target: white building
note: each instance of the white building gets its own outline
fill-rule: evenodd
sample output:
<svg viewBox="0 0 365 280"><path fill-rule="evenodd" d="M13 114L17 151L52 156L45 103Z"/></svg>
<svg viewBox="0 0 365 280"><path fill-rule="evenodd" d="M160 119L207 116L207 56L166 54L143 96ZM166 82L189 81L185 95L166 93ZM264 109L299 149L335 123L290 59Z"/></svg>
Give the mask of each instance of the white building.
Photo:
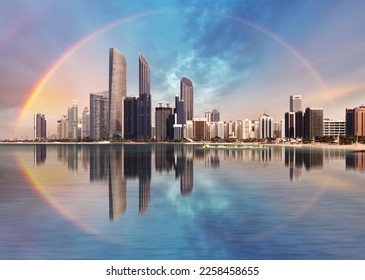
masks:
<svg viewBox="0 0 365 280"><path fill-rule="evenodd" d="M273 118L266 114L264 114L259 117L259 139L272 138L273 138Z"/></svg>
<svg viewBox="0 0 365 280"><path fill-rule="evenodd" d="M323 136L331 136L335 137L340 136L345 136L346 134L346 121L340 120L336 120L328 118L324 118L323 121Z"/></svg>

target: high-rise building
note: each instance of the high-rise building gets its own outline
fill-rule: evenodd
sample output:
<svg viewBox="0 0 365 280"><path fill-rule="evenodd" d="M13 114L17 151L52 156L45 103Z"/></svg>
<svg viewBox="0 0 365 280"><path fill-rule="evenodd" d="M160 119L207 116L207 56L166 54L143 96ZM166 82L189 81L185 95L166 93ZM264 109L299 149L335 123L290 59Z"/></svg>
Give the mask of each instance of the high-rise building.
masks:
<svg viewBox="0 0 365 280"><path fill-rule="evenodd" d="M151 139L151 105L150 82L150 65L146 58L139 52L139 96L137 102L137 139Z"/></svg>
<svg viewBox="0 0 365 280"><path fill-rule="evenodd" d="M365 136L365 107L363 104L362 106L356 107L352 109L346 109L346 127L347 135L358 136Z"/></svg>
<svg viewBox="0 0 365 280"><path fill-rule="evenodd" d="M46 139L46 122L45 115L40 113L35 113L34 116L34 139L42 140L40 139Z"/></svg>
<svg viewBox="0 0 365 280"><path fill-rule="evenodd" d="M179 98L178 94L176 97L175 95L175 107L173 121L173 139L182 139L184 136L183 132L184 130L185 123L184 106L184 102L180 99Z"/></svg>
<svg viewBox="0 0 365 280"><path fill-rule="evenodd" d="M300 95L291 95L290 98L290 106L289 111L292 112L302 111L302 96Z"/></svg>
<svg viewBox="0 0 365 280"><path fill-rule="evenodd" d="M269 138L273 138L273 118L266 114L264 114L259 117L259 138L262 139Z"/></svg>
<svg viewBox="0 0 365 280"><path fill-rule="evenodd" d="M304 136L304 118L303 111L300 110L295 112L295 132L296 138L303 138Z"/></svg>
<svg viewBox="0 0 365 280"><path fill-rule="evenodd" d="M216 122L220 121L220 113L218 109L216 108L214 108L211 113L211 120L212 122Z"/></svg>
<svg viewBox="0 0 365 280"><path fill-rule="evenodd" d="M135 97L126 97L124 100L124 138L127 139L136 139L137 137L137 98Z"/></svg>
<svg viewBox="0 0 365 280"><path fill-rule="evenodd" d="M304 137L310 139L323 136L323 109L321 108L311 108L307 107L305 111L304 118Z"/></svg>
<svg viewBox="0 0 365 280"><path fill-rule="evenodd" d="M180 97L181 99L184 103L184 123L186 123L186 120L192 120L193 118L193 85L192 81L185 77L182 77L180 81Z"/></svg>
<svg viewBox="0 0 365 280"><path fill-rule="evenodd" d="M354 136L354 109L346 109L346 135L349 136Z"/></svg>
<svg viewBox="0 0 365 280"><path fill-rule="evenodd" d="M78 101L74 100L73 101L72 107L69 107L68 110L68 117L67 115L68 123L68 139L76 140L78 139L77 135L78 123L78 107L77 102Z"/></svg>
<svg viewBox="0 0 365 280"><path fill-rule="evenodd" d="M90 138L94 140L106 139L109 138L109 94L108 90L103 92L93 93L90 94Z"/></svg>
<svg viewBox="0 0 365 280"><path fill-rule="evenodd" d="M127 95L126 72L126 62L125 58L121 52L115 48L110 48L109 51L109 138L124 138L124 99Z"/></svg>
<svg viewBox="0 0 365 280"><path fill-rule="evenodd" d="M285 137L288 138L296 138L296 137L295 114L294 112L286 112L285 115Z"/></svg>
<svg viewBox="0 0 365 280"><path fill-rule="evenodd" d="M86 139L90 137L90 113L88 107L85 107L83 112L82 115L82 136L80 136L84 139Z"/></svg>
<svg viewBox="0 0 365 280"><path fill-rule="evenodd" d="M172 115L172 108L167 103L164 107L162 103L159 103L159 107L155 107L155 120L156 136L156 140L166 140L168 137L168 123L170 115Z"/></svg>
<svg viewBox="0 0 365 280"><path fill-rule="evenodd" d="M354 135L356 136L360 136L364 137L365 135L365 106L363 105L354 109Z"/></svg>

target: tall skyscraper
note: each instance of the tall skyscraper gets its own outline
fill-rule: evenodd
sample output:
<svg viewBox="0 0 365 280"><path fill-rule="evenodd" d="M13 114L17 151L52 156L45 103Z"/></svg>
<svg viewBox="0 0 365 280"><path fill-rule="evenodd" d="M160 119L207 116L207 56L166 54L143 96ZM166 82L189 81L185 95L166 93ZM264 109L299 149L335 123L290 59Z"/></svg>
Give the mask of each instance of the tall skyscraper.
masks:
<svg viewBox="0 0 365 280"><path fill-rule="evenodd" d="M109 51L109 138L124 138L124 99L127 95L126 74L126 62L125 58L121 52L115 48L110 48Z"/></svg>
<svg viewBox="0 0 365 280"><path fill-rule="evenodd" d="M137 139L151 139L151 105L150 82L150 65L146 58L139 52L139 96L137 102Z"/></svg>
<svg viewBox="0 0 365 280"><path fill-rule="evenodd" d="M34 116L34 139L42 140L40 139L46 139L46 122L45 115L40 113L35 113Z"/></svg>
<svg viewBox="0 0 365 280"><path fill-rule="evenodd" d="M300 95L291 95L290 98L290 106L289 111L292 112L302 111L302 96Z"/></svg>
<svg viewBox="0 0 365 280"><path fill-rule="evenodd" d="M108 90L103 92L93 93L90 94L90 139L97 140L109 138L109 94Z"/></svg>
<svg viewBox="0 0 365 280"><path fill-rule="evenodd" d="M172 115L172 108L171 108L168 103L166 106L162 106L162 102L158 105L160 106L155 108L155 118L156 138L158 140L166 140L168 135L168 123L170 115Z"/></svg>
<svg viewBox="0 0 365 280"><path fill-rule="evenodd" d="M304 137L307 138L311 139L317 137L322 137L323 135L323 109L321 108L311 108L307 107L305 111L304 120Z"/></svg>
<svg viewBox="0 0 365 280"><path fill-rule="evenodd" d="M192 120L193 118L193 85L192 81L185 77L182 77L180 81L180 97L181 99L184 103L184 123L186 123L186 120Z"/></svg>
<svg viewBox="0 0 365 280"><path fill-rule="evenodd" d="M77 102L78 101L74 100L73 101L72 107L69 107L68 110L68 117L67 115L68 121L68 139L70 139L77 140L78 118L78 107Z"/></svg>
<svg viewBox="0 0 365 280"><path fill-rule="evenodd" d="M85 139L90 137L90 113L88 107L85 107L83 112L82 115L82 138Z"/></svg>

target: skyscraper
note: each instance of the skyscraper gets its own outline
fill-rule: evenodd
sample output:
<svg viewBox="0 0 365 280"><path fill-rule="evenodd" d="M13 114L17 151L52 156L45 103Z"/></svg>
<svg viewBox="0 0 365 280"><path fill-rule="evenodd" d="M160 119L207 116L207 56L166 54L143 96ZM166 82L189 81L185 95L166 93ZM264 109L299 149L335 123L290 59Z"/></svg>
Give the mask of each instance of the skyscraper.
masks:
<svg viewBox="0 0 365 280"><path fill-rule="evenodd" d="M40 113L35 113L34 116L34 139L42 140L40 139L46 139L46 122L45 115Z"/></svg>
<svg viewBox="0 0 365 280"><path fill-rule="evenodd" d="M67 115L68 121L68 139L78 140L77 139L78 120L78 107L77 102L78 101L74 100L73 101L72 107L69 107L68 110L68 117Z"/></svg>
<svg viewBox="0 0 365 280"><path fill-rule="evenodd" d="M155 119L156 135L156 139L159 140L166 140L168 135L168 121L171 114L172 116L172 108L171 108L168 103L166 106L162 106L162 103L159 103L159 107L155 107Z"/></svg>
<svg viewBox="0 0 365 280"><path fill-rule="evenodd" d="M317 137L322 137L323 135L323 109L321 108L311 108L307 107L305 111L304 120L304 137L307 138L311 139Z"/></svg>
<svg viewBox="0 0 365 280"><path fill-rule="evenodd" d="M90 136L90 113L88 107L85 107L83 112L82 115L82 137L83 139L91 137Z"/></svg>
<svg viewBox="0 0 365 280"><path fill-rule="evenodd" d="M109 94L108 90L103 92L93 93L90 94L90 139L96 140L105 139L109 137Z"/></svg>
<svg viewBox="0 0 365 280"><path fill-rule="evenodd" d="M181 99L184 103L184 125L186 122L186 120L192 120L193 118L193 85L192 81L185 77L182 77L180 81L180 97Z"/></svg>
<svg viewBox="0 0 365 280"><path fill-rule="evenodd" d="M289 111L292 112L302 111L302 96L300 95L291 95L290 98L290 106Z"/></svg>
<svg viewBox="0 0 365 280"><path fill-rule="evenodd" d="M146 58L139 52L139 96L137 102L137 138L142 139L151 139L151 106L150 83L150 65Z"/></svg>
<svg viewBox="0 0 365 280"><path fill-rule="evenodd" d="M127 95L126 74L126 62L125 58L121 52L115 48L110 48L109 51L109 138L124 138L124 99Z"/></svg>

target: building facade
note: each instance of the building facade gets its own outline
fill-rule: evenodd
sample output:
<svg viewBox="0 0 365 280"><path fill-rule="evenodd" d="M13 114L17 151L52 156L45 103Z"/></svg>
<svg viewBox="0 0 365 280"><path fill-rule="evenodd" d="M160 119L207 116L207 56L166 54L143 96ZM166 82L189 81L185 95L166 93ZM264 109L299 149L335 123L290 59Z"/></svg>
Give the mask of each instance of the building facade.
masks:
<svg viewBox="0 0 365 280"><path fill-rule="evenodd" d="M159 105L160 106L155 108L155 122L156 136L156 140L161 141L168 139L168 124L170 115L172 115L172 108L167 103L165 107L161 102Z"/></svg>
<svg viewBox="0 0 365 280"><path fill-rule="evenodd" d="M324 118L323 121L323 136L333 136L331 137L345 136L346 134L346 121L340 120L335 120L327 118Z"/></svg>
<svg viewBox="0 0 365 280"><path fill-rule="evenodd" d="M323 109L321 108L311 108L307 107L305 111L304 118L304 137L308 139L311 139L324 136L323 135Z"/></svg>

